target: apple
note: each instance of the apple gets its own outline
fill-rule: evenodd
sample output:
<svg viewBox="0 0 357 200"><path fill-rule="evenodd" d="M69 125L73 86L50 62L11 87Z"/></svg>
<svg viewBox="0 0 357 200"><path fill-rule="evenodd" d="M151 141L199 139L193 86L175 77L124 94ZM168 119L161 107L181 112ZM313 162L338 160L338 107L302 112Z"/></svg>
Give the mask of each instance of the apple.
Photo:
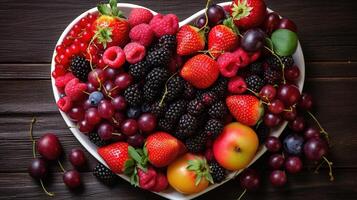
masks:
<svg viewBox="0 0 357 200"><path fill-rule="evenodd" d="M257 151L259 143L257 135L253 129L248 126L242 124L237 122L233 122L225 126L222 132L214 142L213 147L213 153L215 158L219 164L223 167L228 170L234 171L239 170L244 168L251 162L255 155Z"/></svg>

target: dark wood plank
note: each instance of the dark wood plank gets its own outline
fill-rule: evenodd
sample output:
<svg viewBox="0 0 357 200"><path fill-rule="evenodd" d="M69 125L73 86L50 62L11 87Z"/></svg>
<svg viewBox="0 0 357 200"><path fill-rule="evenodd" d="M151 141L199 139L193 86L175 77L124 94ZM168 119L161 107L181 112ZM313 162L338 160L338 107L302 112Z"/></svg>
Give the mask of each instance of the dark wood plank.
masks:
<svg viewBox="0 0 357 200"><path fill-rule="evenodd" d="M305 171L297 175L290 175L288 185L283 188L273 188L268 182L267 175L263 175L263 187L255 192L247 193L244 199L268 199L272 200L285 199L297 200L306 199L317 199L332 200L339 199L343 196L344 200L352 200L356 199L357 190L355 186L357 173L357 169L343 169L334 171L336 180L329 183L326 171L321 171L318 175L311 172ZM82 190L75 192L69 191L62 182L62 178L60 173L54 173L50 178L51 180L46 183L48 190L53 192L57 195L54 199L118 199L131 199L135 200L154 199L164 199L152 193L130 186L130 184L122 180L114 187L109 188L101 184L93 177L91 173L82 173L81 175L84 185ZM0 199L49 199L42 191L39 185L29 177L27 173L1 173L0 186L0 190L1 194ZM237 199L242 191L237 180L233 180L220 187L203 195L196 199Z"/></svg>
<svg viewBox="0 0 357 200"><path fill-rule="evenodd" d="M0 14L0 23L5 31L1 31L0 36L0 63L41 63L50 62L53 50L58 37L70 21L84 11L95 6L98 1L94 0L91 1L81 0L74 4L69 0L56 0L49 3L44 0L40 0L29 3L28 1L22 0L14 1L6 0L0 2L0 6L3 10ZM336 60L353 61L357 60L357 41L355 37L357 34L357 27L352 25L357 21L357 2L353 0L333 1L329 1L317 0L313 1L305 0L292 0L288 2L282 0L278 1L266 0L267 4L273 9L285 16L294 20L299 27L299 35L304 51L306 60ZM176 13L182 20L204 7L204 2L199 0L190 1L189 9L184 2L173 2L162 0L150 0L146 1L134 0L130 1L126 0L122 2L128 2L149 7L157 11L165 13ZM28 51L32 53L22 53ZM20 13L15 15L12 13Z"/></svg>

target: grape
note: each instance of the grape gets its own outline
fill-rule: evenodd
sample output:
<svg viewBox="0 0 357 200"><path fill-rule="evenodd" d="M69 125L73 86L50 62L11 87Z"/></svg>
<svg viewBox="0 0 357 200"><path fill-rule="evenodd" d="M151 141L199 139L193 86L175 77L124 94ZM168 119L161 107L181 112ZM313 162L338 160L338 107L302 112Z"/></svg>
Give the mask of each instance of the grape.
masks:
<svg viewBox="0 0 357 200"><path fill-rule="evenodd" d="M270 137L267 137L265 141L265 145L268 151L271 152L277 152L281 149L282 145L279 139L279 138L272 136L268 136Z"/></svg>
<svg viewBox="0 0 357 200"><path fill-rule="evenodd" d="M118 74L115 79L115 84L118 88L120 90L125 90L133 81L133 79L131 75L125 72L121 72L123 73Z"/></svg>
<svg viewBox="0 0 357 200"><path fill-rule="evenodd" d="M134 134L136 135L129 136L127 140L128 144L136 148L141 148L143 145L145 141L145 138L140 134Z"/></svg>
<svg viewBox="0 0 357 200"><path fill-rule="evenodd" d="M63 181L67 187L71 188L72 189L79 187L81 184L81 180L79 172L75 170L71 170L64 172L63 177Z"/></svg>
<svg viewBox="0 0 357 200"><path fill-rule="evenodd" d="M245 32L241 40L241 45L244 50L250 52L255 52L259 50L264 46L265 38L266 37L264 32L261 29L257 28L252 28L254 29L249 29L249 30Z"/></svg>
<svg viewBox="0 0 357 200"><path fill-rule="evenodd" d="M104 122L100 124L98 128L98 135L99 135L101 139L106 140L108 140L112 138L113 136L114 127L108 123L106 122Z"/></svg>
<svg viewBox="0 0 357 200"><path fill-rule="evenodd" d="M132 119L128 119L124 121L121 126L121 130L125 135L130 136L135 135L133 134L137 133L138 129L138 124L136 120Z"/></svg>
<svg viewBox="0 0 357 200"><path fill-rule="evenodd" d="M263 86L263 87L259 93L259 96L265 101L271 101L275 98L276 94L276 88L271 85L267 85Z"/></svg>
<svg viewBox="0 0 357 200"><path fill-rule="evenodd" d="M57 136L56 135L51 133L47 133L42 136L41 137L37 142L36 146L37 146L38 153L42 155L45 159L50 160L57 160L62 152L62 147Z"/></svg>
<svg viewBox="0 0 357 200"><path fill-rule="evenodd" d="M272 171L269 177L270 181L273 186L279 187L285 185L287 181L287 177L285 172L281 170L275 170L273 171Z"/></svg>
<svg viewBox="0 0 357 200"><path fill-rule="evenodd" d="M280 21L280 17L277 13L273 12L269 13L266 17L265 23L264 24L264 28L267 33L270 34L277 29Z"/></svg>
<svg viewBox="0 0 357 200"><path fill-rule="evenodd" d="M310 126L312 127L308 127L305 131L304 134L304 138L307 140L311 138L319 138L320 136L320 129L314 126Z"/></svg>
<svg viewBox="0 0 357 200"><path fill-rule="evenodd" d="M294 174L300 172L302 169L303 164L302 163L301 159L297 156L290 156L292 157L288 157L285 163L285 168L287 172Z"/></svg>
<svg viewBox="0 0 357 200"><path fill-rule="evenodd" d="M89 124L93 126L97 124L101 121L101 118L98 112L97 108L90 108L86 111L85 115L85 119Z"/></svg>
<svg viewBox="0 0 357 200"><path fill-rule="evenodd" d="M140 116L138 120L139 129L144 132L148 133L153 131L156 127L156 118L153 114L149 113L145 113Z"/></svg>
<svg viewBox="0 0 357 200"><path fill-rule="evenodd" d="M299 78L300 74L300 71L298 67L297 66L294 66L290 67L286 67L284 70L284 74L286 79L290 81L295 81Z"/></svg>
<svg viewBox="0 0 357 200"><path fill-rule="evenodd" d="M298 116L294 119L296 120L294 120L289 123L289 127L295 132L300 132L304 130L305 126L306 123L304 118L302 116Z"/></svg>
<svg viewBox="0 0 357 200"><path fill-rule="evenodd" d="M98 88L100 85L100 84L104 82L105 78L104 73L102 69L96 68L97 69L93 69L88 75L88 82L91 83L94 87Z"/></svg>
<svg viewBox="0 0 357 200"><path fill-rule="evenodd" d="M84 117L84 111L83 107L77 106L73 107L72 107L70 111L69 110L68 115L71 119L72 120L77 122L78 121L82 120Z"/></svg>
<svg viewBox="0 0 357 200"><path fill-rule="evenodd" d="M31 162L28 168L28 171L32 178L39 180L45 178L47 174L48 170L47 168L47 164L45 160L41 158L34 158Z"/></svg>
<svg viewBox="0 0 357 200"><path fill-rule="evenodd" d="M241 187L242 187L247 190L252 191L256 190L259 188L260 184L260 177L257 171L252 169L247 168L240 174L239 179Z"/></svg>
<svg viewBox="0 0 357 200"><path fill-rule="evenodd" d="M195 23L197 28L203 28L201 27L205 26L206 22L206 17L204 16L202 16L198 18Z"/></svg>
<svg viewBox="0 0 357 200"><path fill-rule="evenodd" d="M283 146L286 153L293 155L300 155L302 151L303 147L304 140L302 136L295 134L288 134L283 141Z"/></svg>
<svg viewBox="0 0 357 200"><path fill-rule="evenodd" d="M275 170L280 169L283 165L285 160L283 156L280 154L274 154L269 157L268 163L270 167L271 168Z"/></svg>
<svg viewBox="0 0 357 200"><path fill-rule="evenodd" d="M279 114L284 111L285 107L283 102L282 101L278 99L274 99L268 106L268 110L272 113L275 114Z"/></svg>
<svg viewBox="0 0 357 200"><path fill-rule="evenodd" d="M313 104L313 100L311 95L306 93L302 93L302 94L298 103L298 107L304 110L309 110L311 109Z"/></svg>
<svg viewBox="0 0 357 200"><path fill-rule="evenodd" d="M313 161L317 161L321 160L322 157L326 155L328 150L328 146L326 142L323 140L319 138L311 138L305 143L304 147L304 151L305 157L309 160Z"/></svg>
<svg viewBox="0 0 357 200"><path fill-rule="evenodd" d="M89 96L89 98L88 98L91 104L91 105L95 106L99 104L98 103L102 100L104 96L101 92L97 91L92 92Z"/></svg>
<svg viewBox="0 0 357 200"><path fill-rule="evenodd" d="M291 106L297 103L300 97L300 92L298 88L296 86L292 85L285 84L280 86L279 87L277 91L277 95L278 99L282 100L286 106Z"/></svg>
<svg viewBox="0 0 357 200"><path fill-rule="evenodd" d="M118 96L112 99L112 104L115 110L120 111L124 111L126 109L127 105L127 103L124 97L122 96Z"/></svg>
<svg viewBox="0 0 357 200"><path fill-rule="evenodd" d="M267 126L273 128L271 127L275 127L278 126L281 122L282 120L280 116L278 115L277 115L270 113L266 113L264 116L264 124Z"/></svg>
<svg viewBox="0 0 357 200"><path fill-rule="evenodd" d="M104 100L100 101L100 102L98 106L98 113L101 118L109 119L113 116L114 112L114 108L112 104L107 100Z"/></svg>
<svg viewBox="0 0 357 200"><path fill-rule="evenodd" d="M297 116L297 112L295 107L290 107L288 111L284 111L282 114L283 119L289 121L290 121L294 120Z"/></svg>
<svg viewBox="0 0 357 200"><path fill-rule="evenodd" d="M282 19L281 19L279 24L278 27L280 29L290 29L288 30L292 31L296 33L297 32L297 28L296 24L292 21L288 19L284 18Z"/></svg>
<svg viewBox="0 0 357 200"><path fill-rule="evenodd" d="M86 163L86 158L84 153L81 149L77 148L73 148L75 149L72 149L69 155L69 160L73 166L80 168L84 167Z"/></svg>
<svg viewBox="0 0 357 200"><path fill-rule="evenodd" d="M209 6L207 10L208 21L209 21L210 26L214 26L218 24L221 24L225 18L225 13L224 9L221 6L214 4L210 6Z"/></svg>

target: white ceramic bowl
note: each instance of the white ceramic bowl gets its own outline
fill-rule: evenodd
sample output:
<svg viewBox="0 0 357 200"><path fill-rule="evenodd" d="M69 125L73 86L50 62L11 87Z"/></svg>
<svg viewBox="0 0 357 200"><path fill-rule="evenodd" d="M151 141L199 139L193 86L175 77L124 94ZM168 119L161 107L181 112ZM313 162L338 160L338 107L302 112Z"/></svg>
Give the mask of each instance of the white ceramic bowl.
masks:
<svg viewBox="0 0 357 200"><path fill-rule="evenodd" d="M99 161L105 165L106 165L105 161L103 160L97 152L97 146L90 141L87 136L80 132L76 126L64 112L60 111L63 118L69 128L73 134L77 139L86 149L89 152ZM233 172L229 174L226 180L221 183L217 184L211 185L205 190L199 193L190 195L184 195L176 191L171 188L163 192L155 193L168 199L176 200L191 199L201 195L223 184L231 179L241 171L238 172ZM299 90L301 91L303 87L305 74L305 66L303 54L300 44L299 44L297 49L293 56L295 63L299 68L301 73L298 83ZM93 8L81 14L68 25L61 35L56 45L56 46L60 44L73 26L83 17L90 13L96 12L97 8ZM191 17L184 20L179 23L180 27L186 24L193 23L196 19L204 14L205 10L203 9L193 14ZM137 5L125 3L118 3L118 7L123 11L126 16L128 15L131 9L136 8L143 7ZM271 135L276 136L280 136L287 123L285 122L276 129L272 130ZM55 85L55 80L51 75L51 80L54 97L57 103L59 97L59 93ZM266 152L266 149L262 144L255 157L250 164L252 164ZM54 49L51 66L51 73L55 68L55 59L56 53ZM218 4L222 6L230 5L232 2L226 2ZM129 181L128 177L124 175L118 174L119 176L127 181ZM156 12L146 8L154 14L156 14Z"/></svg>

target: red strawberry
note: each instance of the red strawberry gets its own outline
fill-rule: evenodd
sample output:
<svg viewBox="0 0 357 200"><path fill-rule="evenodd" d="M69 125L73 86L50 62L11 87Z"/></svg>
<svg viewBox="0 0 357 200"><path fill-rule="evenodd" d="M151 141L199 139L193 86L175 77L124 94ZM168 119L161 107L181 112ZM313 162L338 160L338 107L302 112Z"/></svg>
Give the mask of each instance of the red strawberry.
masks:
<svg viewBox="0 0 357 200"><path fill-rule="evenodd" d="M149 190L155 186L156 184L156 180L157 174L155 170L151 167L149 167L146 172L139 168L137 169L138 171L139 186L144 189Z"/></svg>
<svg viewBox="0 0 357 200"><path fill-rule="evenodd" d="M193 57L186 62L181 70L180 74L185 80L189 82L195 87L200 89L204 89L210 87L217 79L219 75L219 71L217 62L215 60L208 56L203 54L200 54Z"/></svg>
<svg viewBox="0 0 357 200"><path fill-rule="evenodd" d="M148 136L146 141L145 146L148 155L148 159L151 164L156 167L164 167L168 165L180 155L183 151L183 144L177 139L169 134L165 132L157 132Z"/></svg>
<svg viewBox="0 0 357 200"><path fill-rule="evenodd" d="M149 190L156 192L160 192L164 190L168 187L168 181L166 175L162 173L157 173L156 178L155 185Z"/></svg>
<svg viewBox="0 0 357 200"><path fill-rule="evenodd" d="M128 159L129 161L128 147L129 147L128 143L124 142L118 142L102 147L98 148L97 152L98 152L101 157L103 158L108 165L111 170L115 173L122 173L124 170L125 163Z"/></svg>
<svg viewBox="0 0 357 200"><path fill-rule="evenodd" d="M103 47L106 48L106 46L117 46L124 47L129 40L129 36L130 26L127 20L123 16L121 11L119 11L117 7L116 0L112 1L109 8L107 4L98 4L97 8L101 15L94 21L92 26L95 33L96 38L96 42L103 44Z"/></svg>
<svg viewBox="0 0 357 200"><path fill-rule="evenodd" d="M234 22L236 26L237 26L242 29L246 30L251 28L260 26L264 21L266 16L266 5L263 0L233 0L230 12Z"/></svg>
<svg viewBox="0 0 357 200"><path fill-rule="evenodd" d="M193 26L187 25L183 25L180 29L177 34L177 54L182 56L185 55L189 55L197 52L204 49L205 45L205 43L204 32Z"/></svg>
<svg viewBox="0 0 357 200"><path fill-rule="evenodd" d="M240 122L246 125L252 126L256 124L260 119L263 114L264 110L263 106L260 100L254 96L250 95L234 95L226 98L226 102L228 109L229 107L230 112L238 122Z"/></svg>
<svg viewBox="0 0 357 200"><path fill-rule="evenodd" d="M223 53L227 51L230 51L237 47L238 43L238 37L236 33L229 27L224 25L217 25L212 28L209 33L208 38L208 49L213 57L217 57Z"/></svg>

